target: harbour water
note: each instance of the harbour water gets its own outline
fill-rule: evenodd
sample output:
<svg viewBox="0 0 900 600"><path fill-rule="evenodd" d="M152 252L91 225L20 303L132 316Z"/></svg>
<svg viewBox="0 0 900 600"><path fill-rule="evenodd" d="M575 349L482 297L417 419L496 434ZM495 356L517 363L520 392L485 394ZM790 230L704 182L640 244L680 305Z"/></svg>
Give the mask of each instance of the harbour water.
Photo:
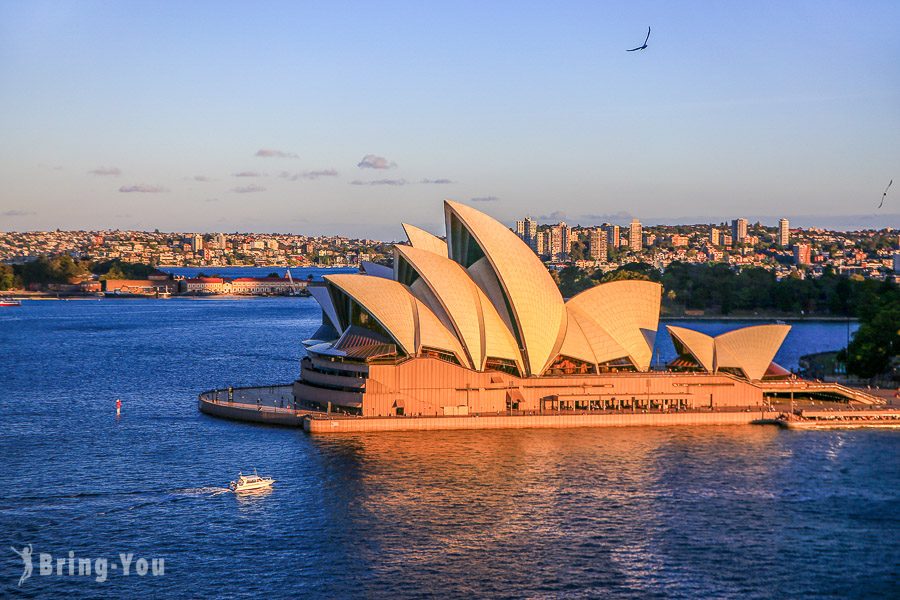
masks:
<svg viewBox="0 0 900 600"><path fill-rule="evenodd" d="M794 432L765 427L440 432L311 437L298 431L217 420L198 413L195 394L205 388L289 382L297 376L302 340L318 326L321 313L311 298L177 299L168 300L26 301L21 308L0 310L0 455L4 476L0 505L0 597L146 597L255 596L394 597L475 595L664 598L890 597L900 576L900 516L900 435L893 431ZM65 558L70 551L77 557L118 559L119 552L166 560L164 576L110 573L105 582L69 574L40 575L37 556L42 552ZM846 323L797 322L776 361L793 369L800 354L839 347L846 341ZM242 498L221 490L239 471L254 468L279 480L271 493ZM34 572L19 588L24 562L10 549L33 545ZM688 325L714 334L742 323L702 321ZM671 344L661 333L659 361L671 358ZM115 418L115 398L123 399L122 417Z"/></svg>

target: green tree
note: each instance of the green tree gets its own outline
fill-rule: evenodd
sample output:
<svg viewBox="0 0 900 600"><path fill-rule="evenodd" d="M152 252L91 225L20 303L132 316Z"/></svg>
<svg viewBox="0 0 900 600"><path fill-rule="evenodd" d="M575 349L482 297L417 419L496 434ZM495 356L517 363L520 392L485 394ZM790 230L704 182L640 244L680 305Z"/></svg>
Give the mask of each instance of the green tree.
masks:
<svg viewBox="0 0 900 600"><path fill-rule="evenodd" d="M860 326L844 354L849 372L863 378L870 378L886 372L900 351L900 293L896 285L885 285L880 287L882 292L878 300L868 306L860 307Z"/></svg>

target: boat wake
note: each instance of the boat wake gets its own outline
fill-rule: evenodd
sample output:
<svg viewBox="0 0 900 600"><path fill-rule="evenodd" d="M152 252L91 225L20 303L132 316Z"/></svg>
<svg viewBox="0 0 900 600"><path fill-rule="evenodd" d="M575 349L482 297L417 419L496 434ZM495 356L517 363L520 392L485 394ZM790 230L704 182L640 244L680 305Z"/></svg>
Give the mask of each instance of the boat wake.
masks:
<svg viewBox="0 0 900 600"><path fill-rule="evenodd" d="M169 493L188 496L215 496L232 491L228 488L224 487L207 486L207 487L171 489Z"/></svg>

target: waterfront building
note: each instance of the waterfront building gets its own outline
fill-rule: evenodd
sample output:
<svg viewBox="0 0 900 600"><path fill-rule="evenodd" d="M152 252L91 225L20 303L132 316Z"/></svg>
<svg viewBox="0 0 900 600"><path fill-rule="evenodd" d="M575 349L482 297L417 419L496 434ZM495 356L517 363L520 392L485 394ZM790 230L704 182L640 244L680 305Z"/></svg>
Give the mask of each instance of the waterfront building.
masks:
<svg viewBox="0 0 900 600"><path fill-rule="evenodd" d="M748 221L744 218L739 218L732 221L732 229L731 236L734 244L742 244L746 242L748 227Z"/></svg>
<svg viewBox="0 0 900 600"><path fill-rule="evenodd" d="M783 248L787 248L790 244L790 231L789 220L785 218L781 218L778 223L778 244Z"/></svg>
<svg viewBox="0 0 900 600"><path fill-rule="evenodd" d="M811 252L809 244L796 244L793 248L793 253L794 263L797 265L809 265L811 262Z"/></svg>
<svg viewBox="0 0 900 600"><path fill-rule="evenodd" d="M634 218L631 222L629 229L629 248L632 252L639 253L641 252L643 246L642 231L642 226L638 219Z"/></svg>
<svg viewBox="0 0 900 600"><path fill-rule="evenodd" d="M784 336L740 333L714 340L712 363L679 366L675 371L655 371L651 368L659 316L661 285L650 281L623 280L597 285L565 301L543 263L511 229L469 206L447 200L444 205L447 241L405 225L409 244L396 244L391 273L326 275L324 286L309 289L322 308L323 324L306 344L308 353L301 361L301 377L294 385L294 396L303 408L371 416L425 415L438 416L488 413L615 409L648 410L712 408L720 406L761 407L771 359ZM706 358L707 345L696 351ZM679 339L691 336L681 331Z"/></svg>

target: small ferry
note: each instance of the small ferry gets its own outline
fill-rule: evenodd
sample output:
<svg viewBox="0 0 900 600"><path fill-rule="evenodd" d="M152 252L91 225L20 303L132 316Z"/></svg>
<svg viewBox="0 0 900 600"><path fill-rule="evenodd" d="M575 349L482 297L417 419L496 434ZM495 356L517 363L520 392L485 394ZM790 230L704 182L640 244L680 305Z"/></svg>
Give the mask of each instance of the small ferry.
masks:
<svg viewBox="0 0 900 600"><path fill-rule="evenodd" d="M254 469L254 474L245 476L240 472L237 480L229 483L229 489L235 492L249 491L270 488L276 481L272 478L259 476Z"/></svg>
<svg viewBox="0 0 900 600"><path fill-rule="evenodd" d="M12 307L21 306L21 301L17 299L9 299L3 298L5 299L0 299L0 307Z"/></svg>

